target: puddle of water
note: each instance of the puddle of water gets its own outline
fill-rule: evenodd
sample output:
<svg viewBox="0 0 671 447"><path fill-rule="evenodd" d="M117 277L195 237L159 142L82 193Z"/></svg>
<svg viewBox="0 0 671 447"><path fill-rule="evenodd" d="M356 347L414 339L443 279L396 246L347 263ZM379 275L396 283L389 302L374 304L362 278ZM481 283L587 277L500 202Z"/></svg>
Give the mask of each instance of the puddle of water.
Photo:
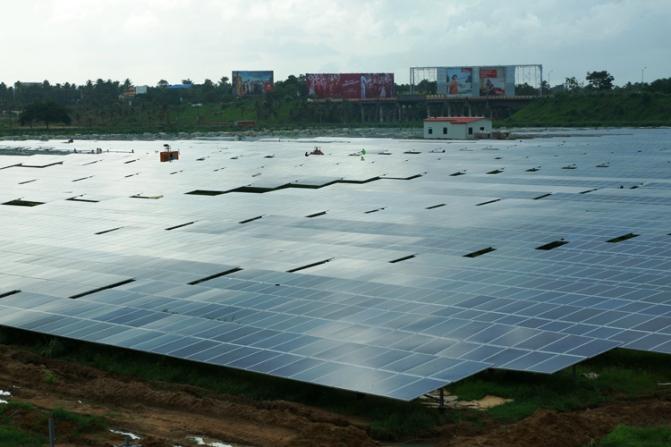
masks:
<svg viewBox="0 0 671 447"><path fill-rule="evenodd" d="M126 437L134 441L139 440L142 438L141 437L132 433L128 432L119 431L119 430L110 429L109 432Z"/></svg>

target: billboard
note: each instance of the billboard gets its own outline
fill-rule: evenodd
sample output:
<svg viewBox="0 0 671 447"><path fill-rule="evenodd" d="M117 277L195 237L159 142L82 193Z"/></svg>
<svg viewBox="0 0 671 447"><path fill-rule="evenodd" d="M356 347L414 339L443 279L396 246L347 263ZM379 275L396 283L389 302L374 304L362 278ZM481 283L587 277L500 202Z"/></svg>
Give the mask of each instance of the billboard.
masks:
<svg viewBox="0 0 671 447"><path fill-rule="evenodd" d="M482 67L479 69L480 89L480 96L502 96L506 95L505 71L504 67Z"/></svg>
<svg viewBox="0 0 671 447"><path fill-rule="evenodd" d="M542 81L542 65L538 64L526 65L505 65L416 67L410 67L410 78L411 92L415 93L415 88L425 81L436 84L437 94L454 98L461 97L497 97L516 96L516 85L527 83L539 91Z"/></svg>
<svg viewBox="0 0 671 447"><path fill-rule="evenodd" d="M344 74L330 73L324 74L306 74L309 97L324 98L365 99L378 99L382 98L393 97L395 93L394 86L394 77L393 73L348 73Z"/></svg>
<svg viewBox="0 0 671 447"><path fill-rule="evenodd" d="M459 67L455 68L447 68L447 94L450 96L468 96L472 95L472 85L473 69L470 67Z"/></svg>
<svg viewBox="0 0 671 447"><path fill-rule="evenodd" d="M232 71L232 82L234 94L239 97L254 95L260 95L272 91L274 74L273 71Z"/></svg>
<svg viewBox="0 0 671 447"><path fill-rule="evenodd" d="M436 90L439 95L454 96L478 96L480 84L473 85L473 76L478 77L477 67L436 67Z"/></svg>

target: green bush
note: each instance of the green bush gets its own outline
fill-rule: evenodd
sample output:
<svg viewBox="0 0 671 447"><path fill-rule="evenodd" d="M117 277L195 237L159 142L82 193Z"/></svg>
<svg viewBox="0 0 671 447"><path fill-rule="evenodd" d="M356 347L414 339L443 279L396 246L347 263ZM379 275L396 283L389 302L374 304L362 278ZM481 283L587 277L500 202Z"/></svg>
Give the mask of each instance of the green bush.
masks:
<svg viewBox="0 0 671 447"><path fill-rule="evenodd" d="M0 425L0 446L5 447L40 447L46 444L46 439L20 430L13 427Z"/></svg>
<svg viewBox="0 0 671 447"><path fill-rule="evenodd" d="M65 421L73 423L76 428L76 434L93 433L107 429L108 423L106 419L102 417L90 415L74 413L60 408L52 410L52 415L56 421Z"/></svg>
<svg viewBox="0 0 671 447"><path fill-rule="evenodd" d="M671 446L671 427L664 426L660 427L634 427L623 425L619 425L596 445L599 447L667 447Z"/></svg>

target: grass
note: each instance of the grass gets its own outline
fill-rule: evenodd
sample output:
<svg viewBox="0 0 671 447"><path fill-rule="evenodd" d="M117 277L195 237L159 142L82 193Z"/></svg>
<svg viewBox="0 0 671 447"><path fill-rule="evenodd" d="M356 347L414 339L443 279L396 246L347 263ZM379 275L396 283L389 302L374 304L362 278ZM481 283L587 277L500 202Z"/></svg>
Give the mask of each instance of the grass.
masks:
<svg viewBox="0 0 671 447"><path fill-rule="evenodd" d="M74 428L74 435L77 436L89 433L93 433L106 430L108 426L107 419L102 417L71 412L60 408L56 408L51 413L55 420L61 422L69 422Z"/></svg>
<svg viewBox="0 0 671 447"><path fill-rule="evenodd" d="M0 446L5 447L39 447L45 445L47 441L45 435L36 433L39 424L46 434L47 424L47 418L43 418L44 424L39 423L37 424L32 423L28 424L24 421L20 424L18 420L19 415L23 415L37 411L35 407L29 404L14 402L8 404L0 405Z"/></svg>
<svg viewBox="0 0 671 447"><path fill-rule="evenodd" d="M532 126L589 127L610 126L614 127L625 126L654 126L671 125L671 96L662 94L640 93L608 93L606 94L591 94L557 95L534 101L498 124L512 127L519 126Z"/></svg>
<svg viewBox="0 0 671 447"><path fill-rule="evenodd" d="M619 425L610 433L597 444L597 447L667 447L671 445L671 427L664 426L658 427L634 427L623 425Z"/></svg>
<svg viewBox="0 0 671 447"><path fill-rule="evenodd" d="M585 379L574 380L570 373L563 373L553 376L534 376L522 373L501 371L491 371L460 382L449 387L449 391L464 400L476 400L488 395L493 395L511 399L512 402L490 409L486 412L496 420L507 423L523 419L541 408L562 411L575 410L599 404L607 398Z"/></svg>
<svg viewBox="0 0 671 447"><path fill-rule="evenodd" d="M85 435L106 431L108 426L107 420L102 417L76 413L58 408L52 411L41 409L31 404L14 401L9 402L11 403L0 406L0 446L4 447L17 446L28 447L45 445L49 417L53 416L57 429L57 438L64 441L73 442L85 440Z"/></svg>
<svg viewBox="0 0 671 447"><path fill-rule="evenodd" d="M494 395L514 400L511 402L491 409L486 412L497 420L507 423L525 418L538 409L565 411L577 410L592 407L613 399L630 399L653 395L659 391L658 383L671 380L671 367L666 356L659 354L620 350L615 350L578 365L575 379L571 371L566 370L550 376L528 374L509 371L489 371L456 383L448 388L450 392L465 400L479 399L487 395ZM585 378L585 373L594 373L598 376L594 379Z"/></svg>
<svg viewBox="0 0 671 447"><path fill-rule="evenodd" d="M52 126L48 129L40 124L30 127L21 127L15 117L7 116L0 116L0 136L11 136L115 133L126 134L163 132L167 133L221 131L243 131L235 126L235 122L241 120L256 120L257 126L252 130L266 129L352 127L421 127L421 121L397 123L360 122L358 113L352 113L351 105L346 103L320 106L297 100L276 101L270 111L256 98L247 98L242 100L203 104L197 108L189 104L162 106L155 104L142 104L131 107L118 105L104 110L73 107L70 113L74 120L72 126Z"/></svg>
<svg viewBox="0 0 671 447"><path fill-rule="evenodd" d="M0 446L5 447L40 447L46 444L46 439L35 434L29 433L11 426L7 426L0 423Z"/></svg>
<svg viewBox="0 0 671 447"><path fill-rule="evenodd" d="M20 127L14 115L0 115L0 135L19 135L116 133L127 134L151 132L177 133L182 132L236 131L235 122L239 120L253 120L257 122L257 129L316 128L343 127L409 127L422 128L422 112L417 110L412 121L379 123L375 120L361 123L357 105L346 103L335 103L313 104L293 99L278 100L269 108L258 98L203 104L197 108L187 104L160 105L151 103L138 103L131 107L118 104L103 109L75 107L70 111L74 120L73 127L54 126L48 130L39 124L33 128ZM629 92L611 92L586 94L560 94L535 100L508 117L495 122L496 127L543 126L578 127L620 126L650 126L671 125L671 95ZM416 110L422 109L422 105L416 105Z"/></svg>

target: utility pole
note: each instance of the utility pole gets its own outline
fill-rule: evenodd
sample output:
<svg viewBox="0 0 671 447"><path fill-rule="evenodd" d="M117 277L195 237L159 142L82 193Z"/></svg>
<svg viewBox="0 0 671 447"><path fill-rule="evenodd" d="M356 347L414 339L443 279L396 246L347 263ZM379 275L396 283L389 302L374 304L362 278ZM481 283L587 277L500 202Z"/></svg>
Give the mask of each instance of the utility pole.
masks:
<svg viewBox="0 0 671 447"><path fill-rule="evenodd" d="M645 71L647 68L647 66L643 66L641 70L641 84L644 84L644 79Z"/></svg>

